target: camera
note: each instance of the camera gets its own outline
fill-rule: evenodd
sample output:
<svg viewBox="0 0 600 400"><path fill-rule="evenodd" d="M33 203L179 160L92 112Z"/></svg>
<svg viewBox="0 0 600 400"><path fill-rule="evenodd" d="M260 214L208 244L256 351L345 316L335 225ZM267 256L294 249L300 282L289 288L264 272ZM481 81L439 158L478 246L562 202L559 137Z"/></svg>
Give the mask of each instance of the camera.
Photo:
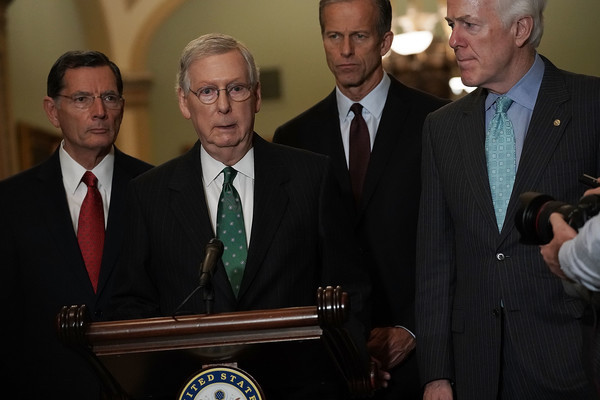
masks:
<svg viewBox="0 0 600 400"><path fill-rule="evenodd" d="M600 195L593 194L582 197L577 205L572 205L559 201L548 195L535 192L525 192L520 195L521 206L517 212L515 223L517 228L521 235L520 242L526 244L534 244L541 245L546 244L552 240L553 236L552 226L550 220L550 215L554 212L560 213L570 227L577 231L585 224L585 222L600 212Z"/></svg>

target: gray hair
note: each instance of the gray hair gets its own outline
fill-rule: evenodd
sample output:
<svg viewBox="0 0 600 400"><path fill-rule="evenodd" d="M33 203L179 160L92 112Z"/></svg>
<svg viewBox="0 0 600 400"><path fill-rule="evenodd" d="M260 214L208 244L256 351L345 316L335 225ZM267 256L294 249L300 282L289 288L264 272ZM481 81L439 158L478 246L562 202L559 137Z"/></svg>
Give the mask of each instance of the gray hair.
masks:
<svg viewBox="0 0 600 400"><path fill-rule="evenodd" d="M376 23L376 31L381 39L388 31L391 31L392 11L390 0L371 0L378 10L378 15ZM323 10L326 6L334 3L355 1L353 0L320 0L319 5L319 19L322 35L325 28L323 18Z"/></svg>
<svg viewBox="0 0 600 400"><path fill-rule="evenodd" d="M255 63L253 56L245 45L231 36L218 33L211 33L199 37L189 42L183 50L180 58L179 69L177 76L176 91L180 88L187 94L190 89L190 82L188 74L188 69L193 62L209 56L224 54L234 50L238 50L245 60L248 68L248 74L252 88L255 88L259 81L259 71Z"/></svg>
<svg viewBox="0 0 600 400"><path fill-rule="evenodd" d="M535 49L539 46L543 34L544 26L543 12L546 6L547 0L497 0L497 9L499 16L502 21L504 26L508 27L517 19L524 16L531 16L533 19L533 28L528 42L531 47Z"/></svg>

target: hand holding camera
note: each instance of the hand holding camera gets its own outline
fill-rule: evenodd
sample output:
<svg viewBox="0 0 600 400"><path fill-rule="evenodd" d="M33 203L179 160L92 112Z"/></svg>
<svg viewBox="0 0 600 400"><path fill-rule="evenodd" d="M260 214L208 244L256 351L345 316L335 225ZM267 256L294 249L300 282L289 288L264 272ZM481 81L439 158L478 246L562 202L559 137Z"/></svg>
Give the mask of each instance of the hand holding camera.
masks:
<svg viewBox="0 0 600 400"><path fill-rule="evenodd" d="M553 232L550 218L553 213L559 213L569 226L577 231L591 218L600 213L600 184L596 178L583 174L579 180L583 183L594 188L586 191L578 204L574 206L560 201L556 201L552 196L535 192L525 192L520 195L521 206L517 213L515 224L521 235L521 243L543 245L549 243L553 237Z"/></svg>
<svg viewBox="0 0 600 400"><path fill-rule="evenodd" d="M552 273L563 279L568 279L568 278L561 269L558 254L563 243L574 238L577 234L576 230L569 226L562 215L558 213L554 213L550 215L550 222L552 226L553 236L552 240L548 244L540 246L540 252L545 261Z"/></svg>
<svg viewBox="0 0 600 400"><path fill-rule="evenodd" d="M561 269L558 254L563 243L577 236L578 230L591 218L600 213L600 184L597 179L584 174L579 181L593 188L586 191L578 204L574 206L555 200L548 195L532 192L523 193L520 197L522 205L517 214L516 225L521 235L521 243L540 245L540 252L552 273L563 279L570 280Z"/></svg>

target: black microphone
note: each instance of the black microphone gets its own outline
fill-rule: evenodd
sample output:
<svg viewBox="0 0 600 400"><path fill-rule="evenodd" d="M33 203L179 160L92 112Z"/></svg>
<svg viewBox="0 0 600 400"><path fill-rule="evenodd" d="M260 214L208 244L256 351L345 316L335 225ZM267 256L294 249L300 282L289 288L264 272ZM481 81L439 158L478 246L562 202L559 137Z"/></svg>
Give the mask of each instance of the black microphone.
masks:
<svg viewBox="0 0 600 400"><path fill-rule="evenodd" d="M212 292L211 278L218 261L221 257L224 249L223 243L219 240L213 237L208 243L205 248L205 258L201 265L199 284L178 306L173 313L173 319L177 316L182 308L199 289L204 289L204 299L206 303L206 310L209 315L212 311L212 307L211 303L213 299L214 295Z"/></svg>
<svg viewBox="0 0 600 400"><path fill-rule="evenodd" d="M205 257L201 267L200 280L199 287L204 287L209 284L218 261L221 257L223 253L224 249L224 245L220 240L216 238L212 238L206 246L205 251Z"/></svg>

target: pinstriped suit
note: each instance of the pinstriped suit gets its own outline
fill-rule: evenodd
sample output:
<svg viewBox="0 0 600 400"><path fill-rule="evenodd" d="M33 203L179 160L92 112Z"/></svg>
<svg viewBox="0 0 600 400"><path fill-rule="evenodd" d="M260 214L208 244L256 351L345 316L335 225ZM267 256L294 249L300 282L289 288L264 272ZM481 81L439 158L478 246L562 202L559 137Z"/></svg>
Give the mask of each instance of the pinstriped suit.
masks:
<svg viewBox="0 0 600 400"><path fill-rule="evenodd" d="M114 271L123 241L126 187L131 179L149 169L150 165L129 156L115 149L115 154L110 206L97 294L93 290L78 245L69 210L63 183L58 150L46 161L37 166L0 182L0 251L2 274L0 281L0 300L6 308L3 317L1 364L22 375L23 382L11 381L1 387L37 391L53 398L99 398L98 381L84 359L70 350L66 350L56 337L55 318L63 305L86 304L94 319L101 319L111 297L114 280ZM10 361L23 361L23 370L15 369ZM16 356L5 356L5 352L15 350ZM7 379L6 371L2 371L0 379Z"/></svg>
<svg viewBox="0 0 600 400"><path fill-rule="evenodd" d="M590 398L588 385L581 366L581 332L579 322L584 306L580 300L568 297L564 292L559 278L551 275L536 246L519 244L519 234L514 225L514 219L519 206L518 195L526 190L546 193L574 205L585 189L577 180L581 173L600 176L600 79L567 73L558 69L544 58L546 69L525 141L503 231L498 234L487 176L484 146L485 134L484 103L487 91L480 89L430 115L424 125L423 166L423 190L419 221L416 310L417 316L418 358L423 383L444 378L454 381L458 399L496 399L500 384L502 334L511 350L527 367L525 371L504 370L505 377L515 380L520 398L549 400ZM504 305L504 314L500 306L500 298Z"/></svg>
<svg viewBox="0 0 600 400"><path fill-rule="evenodd" d="M343 226L344 218L339 216L333 204L335 200L328 159L320 155L269 143L254 133L253 143L255 176L253 222L246 266L238 297L235 298L221 260L213 277L215 296L213 309L214 313L312 305L316 303L316 291L319 286L340 285L354 297L353 308L358 313L361 301L358 287L369 281L358 267L351 251L357 247L343 239L349 230ZM203 188L199 141L189 152L145 174L132 183L129 203L131 219L119 280L120 288L115 296L115 318L134 318L171 315L188 294L198 285L199 269L204 256L205 245L215 236L209 217ZM206 313L201 291L194 295L183 309L188 313ZM305 385L303 379L287 379L284 384ZM288 362L303 354L286 355ZM306 368L294 373L311 373Z"/></svg>

